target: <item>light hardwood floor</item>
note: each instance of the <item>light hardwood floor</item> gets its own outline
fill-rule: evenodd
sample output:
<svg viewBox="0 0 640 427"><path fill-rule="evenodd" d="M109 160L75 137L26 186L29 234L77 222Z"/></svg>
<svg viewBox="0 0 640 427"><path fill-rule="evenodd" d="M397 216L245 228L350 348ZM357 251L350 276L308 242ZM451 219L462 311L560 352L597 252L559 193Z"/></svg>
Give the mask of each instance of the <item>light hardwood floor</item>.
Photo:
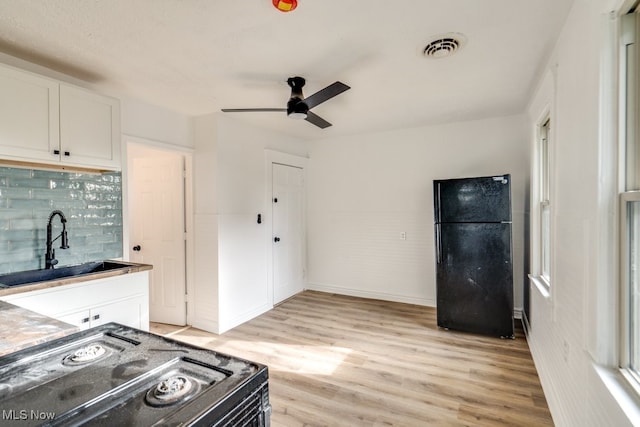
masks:
<svg viewBox="0 0 640 427"><path fill-rule="evenodd" d="M438 329L435 308L305 291L264 314L222 335L211 334L194 328L181 328L152 323L152 332L218 351L227 353L265 364L269 367L270 400L273 408L272 426L547 426L553 424L522 329L518 327L515 341Z"/></svg>

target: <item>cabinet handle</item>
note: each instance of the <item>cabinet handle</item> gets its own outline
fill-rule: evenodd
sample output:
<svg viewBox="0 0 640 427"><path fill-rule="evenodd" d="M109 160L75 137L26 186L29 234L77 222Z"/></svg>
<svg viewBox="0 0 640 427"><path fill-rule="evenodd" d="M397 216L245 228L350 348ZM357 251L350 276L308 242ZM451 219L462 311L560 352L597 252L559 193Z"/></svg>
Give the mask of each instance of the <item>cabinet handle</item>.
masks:
<svg viewBox="0 0 640 427"><path fill-rule="evenodd" d="M54 155L58 155L60 154L60 150L56 149L54 149L53 152Z"/></svg>
<svg viewBox="0 0 640 427"><path fill-rule="evenodd" d="M70 152L68 151L64 151L64 155L66 156L70 156Z"/></svg>
<svg viewBox="0 0 640 427"><path fill-rule="evenodd" d="M93 320L98 320L100 317L100 315L98 314L93 316Z"/></svg>
<svg viewBox="0 0 640 427"><path fill-rule="evenodd" d="M88 323L90 320L90 318L88 317L84 318L81 321L81 323Z"/></svg>

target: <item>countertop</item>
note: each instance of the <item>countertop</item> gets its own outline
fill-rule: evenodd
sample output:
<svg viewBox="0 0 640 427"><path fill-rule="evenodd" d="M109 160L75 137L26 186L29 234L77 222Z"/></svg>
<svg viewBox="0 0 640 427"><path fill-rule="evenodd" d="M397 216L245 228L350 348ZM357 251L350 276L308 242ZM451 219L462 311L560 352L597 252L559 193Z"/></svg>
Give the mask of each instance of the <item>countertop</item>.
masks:
<svg viewBox="0 0 640 427"><path fill-rule="evenodd" d="M79 283L87 281L128 274L151 270L154 266L147 264L143 264L120 261L113 261L121 264L125 264L127 267L95 273L92 273L79 275L25 285L17 286L6 288L0 288L0 297L20 293L50 288L60 286Z"/></svg>
<svg viewBox="0 0 640 427"><path fill-rule="evenodd" d="M78 327L63 322L26 309L11 304L0 300L0 356L4 355L38 344L71 334L80 330Z"/></svg>

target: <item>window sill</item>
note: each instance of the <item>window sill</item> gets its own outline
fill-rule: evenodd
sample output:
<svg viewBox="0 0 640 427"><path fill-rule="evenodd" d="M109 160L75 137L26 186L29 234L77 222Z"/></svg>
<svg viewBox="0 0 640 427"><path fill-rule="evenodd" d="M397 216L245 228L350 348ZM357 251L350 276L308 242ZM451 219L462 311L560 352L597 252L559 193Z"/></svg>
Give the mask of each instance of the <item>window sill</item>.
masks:
<svg viewBox="0 0 640 427"><path fill-rule="evenodd" d="M530 280L535 286L539 292L545 299L549 299L551 296L550 291L550 287L547 281L540 276L536 276L529 274L528 276Z"/></svg>
<svg viewBox="0 0 640 427"><path fill-rule="evenodd" d="M593 364L593 366L600 379L625 416L633 426L640 425L640 399L636 391L632 387L619 369L614 369Z"/></svg>

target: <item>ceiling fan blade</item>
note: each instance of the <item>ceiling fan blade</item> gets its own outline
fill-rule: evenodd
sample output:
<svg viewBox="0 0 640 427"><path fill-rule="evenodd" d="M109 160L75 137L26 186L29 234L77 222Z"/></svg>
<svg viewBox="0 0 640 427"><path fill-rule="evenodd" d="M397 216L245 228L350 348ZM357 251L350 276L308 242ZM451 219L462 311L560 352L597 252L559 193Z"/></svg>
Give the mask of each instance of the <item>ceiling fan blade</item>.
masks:
<svg viewBox="0 0 640 427"><path fill-rule="evenodd" d="M323 129L332 126L332 124L323 119L319 116L309 111L308 110L306 119L305 120Z"/></svg>
<svg viewBox="0 0 640 427"><path fill-rule="evenodd" d="M223 112L285 112L288 110L285 108L259 108L237 109L226 109L224 108L220 110Z"/></svg>
<svg viewBox="0 0 640 427"><path fill-rule="evenodd" d="M347 90L351 88L345 84L338 81L305 98L304 101L307 106L310 109L327 100L338 95Z"/></svg>

